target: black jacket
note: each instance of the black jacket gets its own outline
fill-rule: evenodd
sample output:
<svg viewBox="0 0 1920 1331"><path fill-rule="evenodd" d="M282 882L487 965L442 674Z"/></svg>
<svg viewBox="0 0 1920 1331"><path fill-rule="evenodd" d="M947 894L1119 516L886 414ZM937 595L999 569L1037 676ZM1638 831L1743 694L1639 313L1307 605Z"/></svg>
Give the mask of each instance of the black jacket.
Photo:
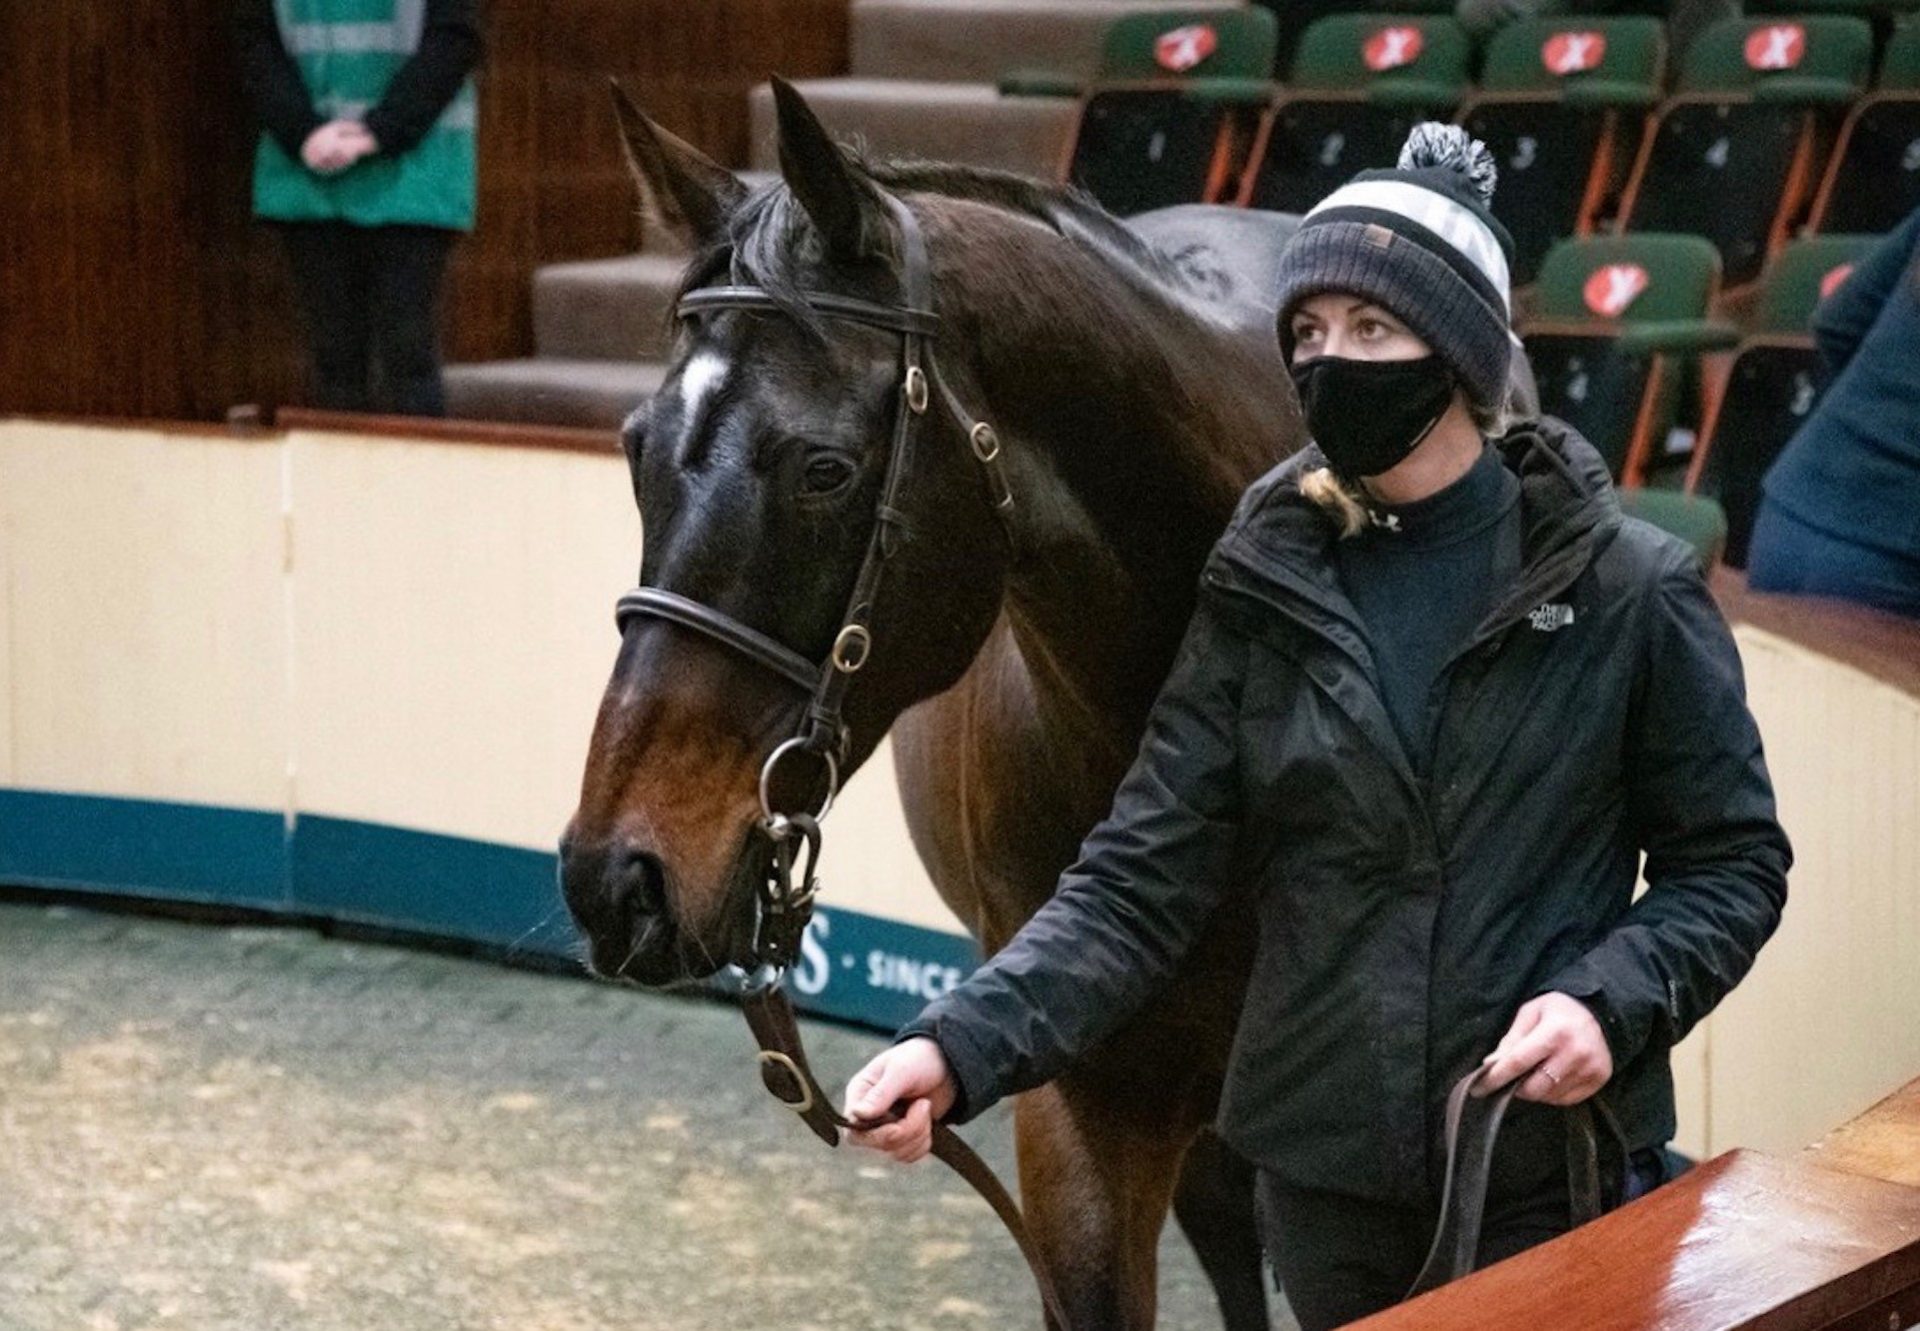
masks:
<svg viewBox="0 0 1920 1331"><path fill-rule="evenodd" d="M1738 982L1780 918L1789 861L1733 641L1684 544L1621 514L1597 453L1551 420L1519 428L1498 442L1522 483L1522 574L1435 684L1436 740L1429 778L1415 776L1378 693L1363 630L1333 571L1330 522L1298 492L1297 476L1325 460L1311 448L1252 486L1205 566L1196 614L1109 816L1091 832L1053 897L1000 953L901 1032L936 1038L962 1091L953 1122L1057 1074L1138 1009L1170 975L1216 908L1240 912L1258 932L1258 951L1218 1113L1221 1135L1248 1158L1294 1185L1427 1205L1439 1107L1451 1082L1492 1048L1527 998L1555 989L1586 1001L1600 1018L1616 1067L1605 1093L1633 1149L1667 1142L1675 1128L1668 1050ZM1651 889L1633 901L1640 851Z"/></svg>
<svg viewBox="0 0 1920 1331"><path fill-rule="evenodd" d="M481 58L483 45L475 0L428 0L420 46L395 74L378 104L368 110L363 122L384 155L401 155L416 146L450 103ZM322 123L297 64L284 46L277 25L272 0L238 0L233 22L241 79L261 124L287 155L298 162L306 138Z"/></svg>

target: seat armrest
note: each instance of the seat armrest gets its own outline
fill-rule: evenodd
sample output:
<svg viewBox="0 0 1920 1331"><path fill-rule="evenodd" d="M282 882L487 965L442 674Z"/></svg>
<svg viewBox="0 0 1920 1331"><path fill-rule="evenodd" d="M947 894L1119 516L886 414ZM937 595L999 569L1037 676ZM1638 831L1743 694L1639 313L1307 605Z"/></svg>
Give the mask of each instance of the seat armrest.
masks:
<svg viewBox="0 0 1920 1331"><path fill-rule="evenodd" d="M997 82L997 89L1001 96L1020 96L1076 98L1084 91L1083 85L1071 75L1057 71L1044 69L1015 69L1003 72Z"/></svg>
<svg viewBox="0 0 1920 1331"><path fill-rule="evenodd" d="M1731 325L1710 320L1673 320L1623 324L1619 334L1619 343L1623 350L1639 354L1668 353L1695 354L1733 349L1742 340L1739 330Z"/></svg>

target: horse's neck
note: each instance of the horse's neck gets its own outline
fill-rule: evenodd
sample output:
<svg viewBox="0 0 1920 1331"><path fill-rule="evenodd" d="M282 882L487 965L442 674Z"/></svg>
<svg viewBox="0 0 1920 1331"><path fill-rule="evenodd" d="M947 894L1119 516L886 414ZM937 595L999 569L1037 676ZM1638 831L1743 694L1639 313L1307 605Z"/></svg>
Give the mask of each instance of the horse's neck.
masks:
<svg viewBox="0 0 1920 1331"><path fill-rule="evenodd" d="M1078 348L1089 364L1061 366L1009 389L1004 375L994 400L1011 404L1016 416L996 422L1009 437L1017 556L1006 585L1004 612L1033 687L1036 719L1050 748L1072 747L1103 769L1131 758L1145 716L1190 617L1200 564L1227 520L1236 493L1279 453L1274 419L1263 419L1258 391L1222 410L1219 398L1247 391L1205 359L1144 356L1134 365L1099 362L1113 347ZM1062 375L1085 391L1061 393ZM1049 353L1070 361L1076 348Z"/></svg>

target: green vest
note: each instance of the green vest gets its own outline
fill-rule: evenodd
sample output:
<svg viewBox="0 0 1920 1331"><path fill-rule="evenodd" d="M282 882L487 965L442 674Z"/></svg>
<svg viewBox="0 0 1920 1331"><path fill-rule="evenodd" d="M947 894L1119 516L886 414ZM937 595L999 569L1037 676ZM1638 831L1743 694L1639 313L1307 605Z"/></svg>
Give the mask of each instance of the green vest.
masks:
<svg viewBox="0 0 1920 1331"><path fill-rule="evenodd" d="M470 80L415 147L401 155L382 153L364 158L344 172L330 176L314 174L263 133L255 156L254 211L258 217L288 221L343 221L362 226L409 224L471 230L475 211L477 98ZM419 47L428 0L274 0L281 41L298 66L317 112L325 120L360 117L378 102L395 74Z"/></svg>

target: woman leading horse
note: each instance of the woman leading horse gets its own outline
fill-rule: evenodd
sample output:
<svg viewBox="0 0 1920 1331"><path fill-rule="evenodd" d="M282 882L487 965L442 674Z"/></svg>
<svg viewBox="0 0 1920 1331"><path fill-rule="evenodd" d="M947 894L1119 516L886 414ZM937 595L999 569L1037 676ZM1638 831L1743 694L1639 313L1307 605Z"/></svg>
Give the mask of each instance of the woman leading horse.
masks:
<svg viewBox="0 0 1920 1331"><path fill-rule="evenodd" d="M1257 1166L1267 1251L1304 1329L1332 1327L1395 1302L1419 1270L1439 1209L1441 1111L1448 1086L1484 1062L1483 1090L1520 1085L1493 1167L1478 1259L1499 1260L1572 1224L1563 1109L1603 1095L1623 1140L1609 1180L1615 1201L1659 1183L1675 1123L1669 1049L1741 979L1779 919L1790 861L1731 637L1684 545L1620 514L1602 460L1563 424L1503 422L1511 355L1507 235L1490 213L1494 163L1457 127L1416 129L1396 170L1364 172L1311 212L1281 258L1279 335L1314 443L1250 487L1206 564L1196 611L1114 804L1041 910L976 975L928 1008L849 1084L847 1115L868 1120L907 1100L904 1119L850 1137L907 1162L926 1154L931 1121L959 1122L1070 1067L1157 992L1204 930L1231 914L1258 948L1218 1112L1220 1135ZM1649 891L1633 899L1642 852Z"/></svg>

